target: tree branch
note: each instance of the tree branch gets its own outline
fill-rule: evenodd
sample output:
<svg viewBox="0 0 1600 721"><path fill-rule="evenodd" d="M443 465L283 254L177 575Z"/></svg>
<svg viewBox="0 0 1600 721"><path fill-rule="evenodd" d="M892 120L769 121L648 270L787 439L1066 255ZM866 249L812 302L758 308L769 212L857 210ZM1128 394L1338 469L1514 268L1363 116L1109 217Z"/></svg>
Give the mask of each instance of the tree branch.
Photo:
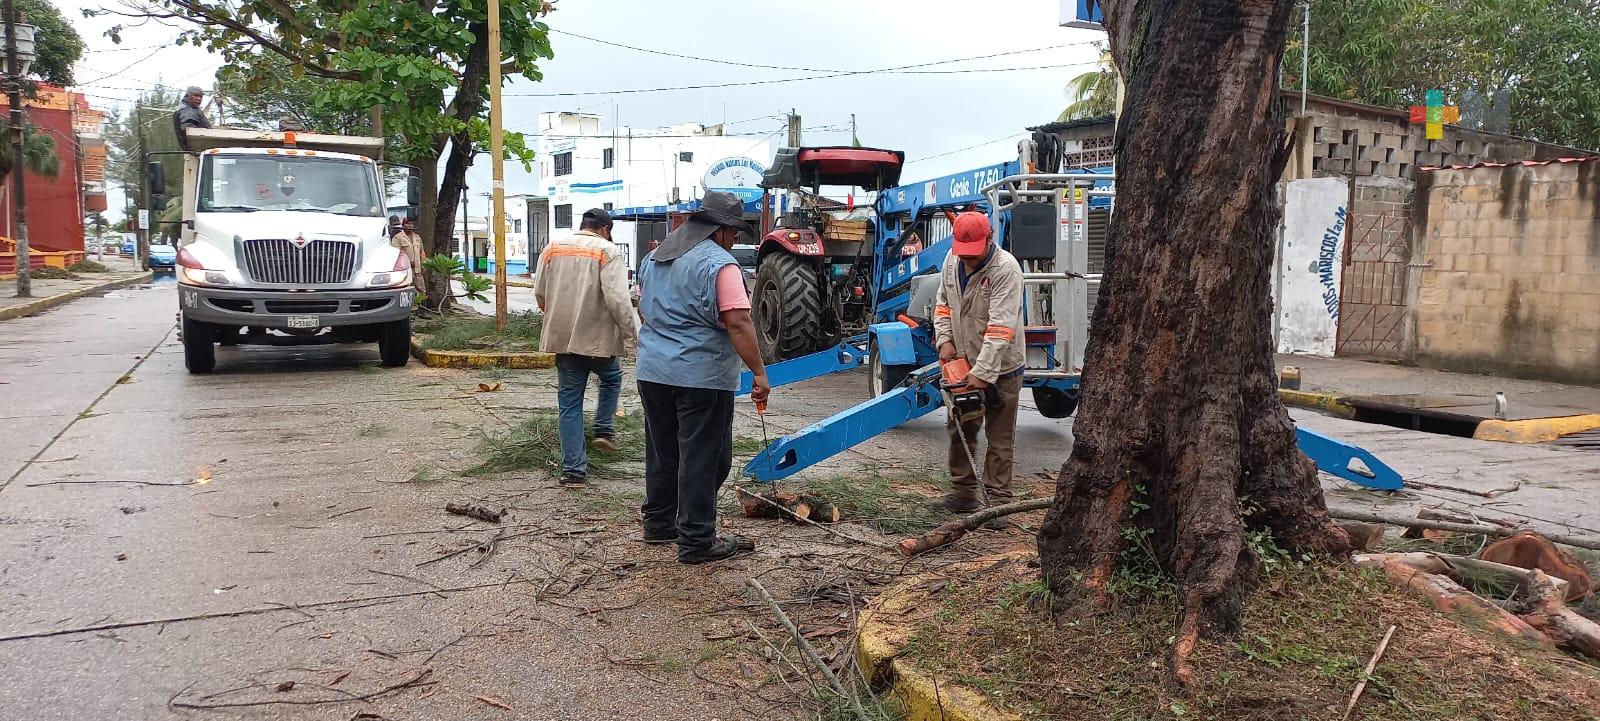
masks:
<svg viewBox="0 0 1600 721"><path fill-rule="evenodd" d="M178 19L199 26L210 26L219 27L243 36L258 46L305 68L307 73L324 78L342 80L360 80L364 77L358 72L337 70L310 62L304 53L295 52L280 41L228 15L193 0L172 0L172 5L184 12L170 13L144 12L141 16L160 19Z"/></svg>

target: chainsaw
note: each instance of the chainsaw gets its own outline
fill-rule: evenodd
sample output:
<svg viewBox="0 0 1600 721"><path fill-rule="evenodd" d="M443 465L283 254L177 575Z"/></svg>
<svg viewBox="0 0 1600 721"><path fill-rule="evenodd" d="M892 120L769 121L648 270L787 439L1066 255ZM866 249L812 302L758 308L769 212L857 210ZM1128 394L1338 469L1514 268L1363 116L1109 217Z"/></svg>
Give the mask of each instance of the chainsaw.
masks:
<svg viewBox="0 0 1600 721"><path fill-rule="evenodd" d="M965 423L982 418L985 412L983 392L968 385L967 378L970 372L970 365L965 359L957 358L940 362L941 371L940 390L953 418L960 423Z"/></svg>

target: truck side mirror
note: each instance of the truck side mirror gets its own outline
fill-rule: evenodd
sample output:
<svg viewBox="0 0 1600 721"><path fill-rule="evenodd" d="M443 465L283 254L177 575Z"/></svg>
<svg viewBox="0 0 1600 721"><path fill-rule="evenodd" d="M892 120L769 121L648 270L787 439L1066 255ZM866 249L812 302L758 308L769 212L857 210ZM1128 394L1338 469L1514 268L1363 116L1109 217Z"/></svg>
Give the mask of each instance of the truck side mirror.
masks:
<svg viewBox="0 0 1600 721"><path fill-rule="evenodd" d="M164 165L158 161L148 161L146 165L147 184L152 189L158 190L166 188L166 183Z"/></svg>
<svg viewBox="0 0 1600 721"><path fill-rule="evenodd" d="M154 211L163 211L167 208L168 202L168 197L163 194L157 193L151 195L151 206Z"/></svg>
<svg viewBox="0 0 1600 721"><path fill-rule="evenodd" d="M415 206L420 204L420 184L419 179L414 176L408 176L406 184L406 201L407 205Z"/></svg>

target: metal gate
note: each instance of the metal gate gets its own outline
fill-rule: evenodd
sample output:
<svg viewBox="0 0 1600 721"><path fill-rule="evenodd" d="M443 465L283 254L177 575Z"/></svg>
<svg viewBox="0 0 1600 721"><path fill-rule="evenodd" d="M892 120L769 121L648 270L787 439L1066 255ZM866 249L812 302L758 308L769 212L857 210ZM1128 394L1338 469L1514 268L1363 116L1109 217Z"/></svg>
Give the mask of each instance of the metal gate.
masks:
<svg viewBox="0 0 1600 721"><path fill-rule="evenodd" d="M1410 257L1410 215L1401 209L1374 214L1354 214L1343 266L1335 355L1345 357L1370 357L1397 360L1401 358L1404 329L1407 267Z"/></svg>

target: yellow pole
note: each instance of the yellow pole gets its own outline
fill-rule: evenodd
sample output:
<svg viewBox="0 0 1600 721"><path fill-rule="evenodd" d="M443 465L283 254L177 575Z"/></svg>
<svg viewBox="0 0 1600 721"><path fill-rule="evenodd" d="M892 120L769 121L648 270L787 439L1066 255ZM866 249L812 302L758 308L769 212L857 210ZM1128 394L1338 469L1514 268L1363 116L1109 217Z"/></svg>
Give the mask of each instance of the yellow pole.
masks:
<svg viewBox="0 0 1600 721"><path fill-rule="evenodd" d="M495 258L495 305L497 330L504 331L507 324L506 245L503 140L502 118L501 35L499 0L488 0L488 40L490 103L490 152L492 160L492 217L489 226L493 235Z"/></svg>

